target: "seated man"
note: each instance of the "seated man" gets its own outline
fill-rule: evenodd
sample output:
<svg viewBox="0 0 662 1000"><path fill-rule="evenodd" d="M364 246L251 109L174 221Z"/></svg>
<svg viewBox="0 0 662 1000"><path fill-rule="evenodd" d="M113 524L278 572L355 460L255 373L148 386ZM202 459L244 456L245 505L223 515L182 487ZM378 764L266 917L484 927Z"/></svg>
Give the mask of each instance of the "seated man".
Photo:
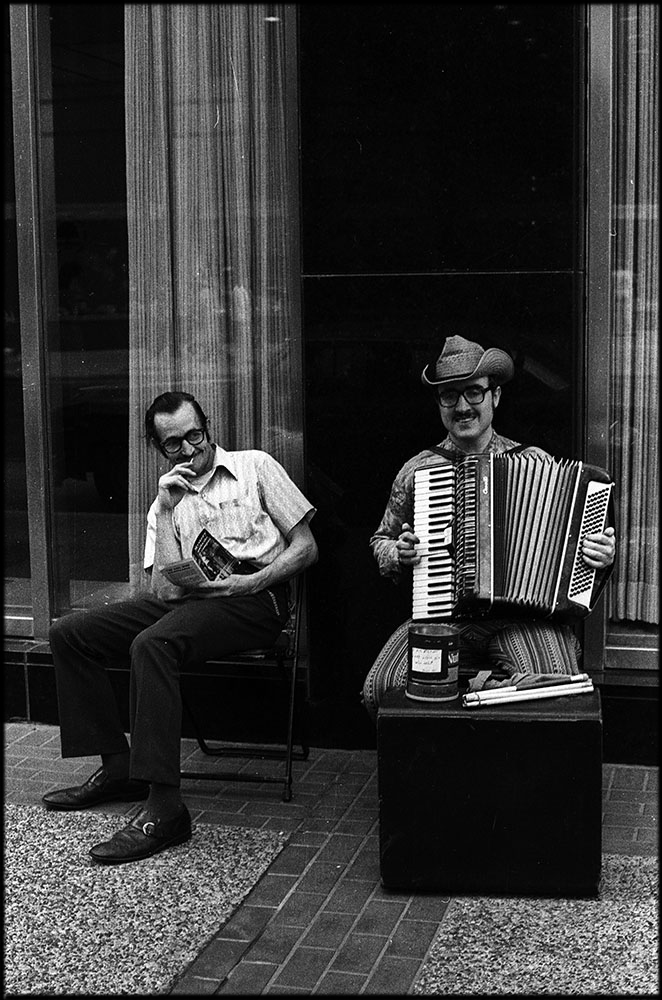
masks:
<svg viewBox="0 0 662 1000"><path fill-rule="evenodd" d="M180 748L182 709L179 675L200 661L273 643L288 618L288 581L317 560L317 546L308 524L315 511L275 458L260 450L226 451L210 440L207 418L195 398L186 392L166 392L156 398L144 416L148 440L169 460L171 467L159 480L158 493L148 513L145 565L151 575L151 587L134 599L66 615L52 624L50 640L57 682L62 755L66 757L101 755L101 766L83 785L47 793L42 799L49 809L77 810L108 801L147 800L135 818L108 841L92 847L90 853L96 861L109 864L139 860L191 837L191 818L180 794ZM243 571L184 590L168 581L160 570L165 564L191 557L194 543L203 528L242 561ZM130 663L130 748L125 735L106 668L119 662Z"/></svg>
<svg viewBox="0 0 662 1000"><path fill-rule="evenodd" d="M523 448L516 442L498 435L491 425L501 397L501 386L513 377L514 367L509 354L497 348L483 349L480 345L457 336L448 337L433 370L427 365L422 374L422 383L435 393L442 423L448 433L437 450L428 448L407 461L396 476L382 520L370 543L381 574L397 582L421 559L416 550L419 540L412 530L414 509L414 473L418 469L463 455L506 452L516 449L546 455L540 448ZM577 673L580 646L570 626L544 621L510 622L501 620L481 619L471 622L455 623L460 630L460 672L465 675L480 671L488 661L501 674L532 673ZM367 675L363 687L363 703L374 721L382 697L387 689L407 686L409 621L405 621L390 637ZM608 527L602 533L586 534L581 555L586 565L593 569L605 569L613 564L615 556L614 528Z"/></svg>

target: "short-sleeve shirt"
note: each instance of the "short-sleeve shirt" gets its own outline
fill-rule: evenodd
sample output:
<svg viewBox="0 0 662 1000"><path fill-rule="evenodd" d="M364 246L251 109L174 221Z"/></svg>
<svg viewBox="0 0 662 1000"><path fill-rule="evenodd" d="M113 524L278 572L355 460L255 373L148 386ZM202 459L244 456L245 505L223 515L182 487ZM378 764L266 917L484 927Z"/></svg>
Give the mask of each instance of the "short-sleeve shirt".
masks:
<svg viewBox="0 0 662 1000"><path fill-rule="evenodd" d="M396 542L401 532L403 523L408 523L413 529L414 509L414 474L420 468L438 464L447 460L431 449L425 449L410 459L402 466L393 482L387 506L379 526L370 539L370 546L377 561L381 575L399 580L401 572L397 554ZM520 446L517 442L501 436L494 432L483 453L502 453ZM438 447L458 455L463 455L448 435ZM524 449L546 455L541 449L533 447Z"/></svg>
<svg viewBox="0 0 662 1000"><path fill-rule="evenodd" d="M259 450L227 451L216 445L213 469L189 482L194 492L184 496L173 510L173 527L181 548L182 559L191 557L193 544L204 527L235 557L264 566L270 564L287 546L287 534L303 519L310 521L316 511L279 462L266 452ZM156 539L156 498L148 511L144 563L146 570L153 565Z"/></svg>

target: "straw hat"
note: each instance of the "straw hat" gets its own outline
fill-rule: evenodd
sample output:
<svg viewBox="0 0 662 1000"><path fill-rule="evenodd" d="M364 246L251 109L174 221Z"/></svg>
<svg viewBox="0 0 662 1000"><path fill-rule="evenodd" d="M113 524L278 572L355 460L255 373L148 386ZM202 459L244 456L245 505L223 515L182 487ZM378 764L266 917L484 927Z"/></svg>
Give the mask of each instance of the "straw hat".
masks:
<svg viewBox="0 0 662 1000"><path fill-rule="evenodd" d="M421 374L422 383L429 387L436 387L451 382L484 376L489 376L498 386L508 381L514 376L514 365L510 356L504 351L498 348L485 349L477 343L469 341L459 335L446 338L442 352L434 365L428 364Z"/></svg>

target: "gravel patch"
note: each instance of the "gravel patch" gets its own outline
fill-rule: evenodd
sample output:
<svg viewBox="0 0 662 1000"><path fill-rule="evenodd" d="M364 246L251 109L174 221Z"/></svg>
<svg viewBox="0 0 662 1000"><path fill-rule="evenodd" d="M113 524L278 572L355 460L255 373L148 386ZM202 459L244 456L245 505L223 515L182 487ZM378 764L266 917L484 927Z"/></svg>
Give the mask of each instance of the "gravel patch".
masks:
<svg viewBox="0 0 662 1000"><path fill-rule="evenodd" d="M272 831L195 824L192 839L145 860L114 866L100 866L87 855L91 845L107 839L126 822L126 818L96 813L55 813L39 807L8 804L5 808L4 883L4 920L5 940L4 995L38 994L145 995L165 994L258 881L285 845L286 836Z"/></svg>
<svg viewBox="0 0 662 1000"><path fill-rule="evenodd" d="M502 897L460 897L452 900L411 994L456 995L488 994L561 995L659 995L658 948L658 858L604 855L599 895L594 899L545 899Z"/></svg>

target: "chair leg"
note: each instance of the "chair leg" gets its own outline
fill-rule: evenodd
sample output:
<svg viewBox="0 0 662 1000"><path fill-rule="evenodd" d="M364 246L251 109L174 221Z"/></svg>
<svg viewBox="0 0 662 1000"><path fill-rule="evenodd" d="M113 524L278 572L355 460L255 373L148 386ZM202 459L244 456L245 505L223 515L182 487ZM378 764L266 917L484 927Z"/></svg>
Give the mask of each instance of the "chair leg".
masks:
<svg viewBox="0 0 662 1000"><path fill-rule="evenodd" d="M292 797L292 763L294 758L304 760L308 759L309 751L305 729L305 722L302 716L301 751L294 752L294 723L297 688L297 669L296 660L292 660L289 664L282 657L277 665L286 680L288 669L290 681L287 710L287 728L285 748L277 750L266 746L256 746L252 749L251 745L214 747L210 746L203 736L197 719L182 691L182 704L192 724L195 737L201 751L208 756L270 757L284 760L284 774L283 779L256 775L252 776L229 773L215 774L208 774L197 772L182 772L182 777L195 778L206 778L210 780L264 781L283 784L282 800L288 803Z"/></svg>
<svg viewBox="0 0 662 1000"><path fill-rule="evenodd" d="M283 793L283 801L290 801L292 796L292 767L294 714L296 695L297 668L296 660L292 660L290 664L291 677L290 680L290 691L288 712L287 740L285 770L285 781Z"/></svg>

